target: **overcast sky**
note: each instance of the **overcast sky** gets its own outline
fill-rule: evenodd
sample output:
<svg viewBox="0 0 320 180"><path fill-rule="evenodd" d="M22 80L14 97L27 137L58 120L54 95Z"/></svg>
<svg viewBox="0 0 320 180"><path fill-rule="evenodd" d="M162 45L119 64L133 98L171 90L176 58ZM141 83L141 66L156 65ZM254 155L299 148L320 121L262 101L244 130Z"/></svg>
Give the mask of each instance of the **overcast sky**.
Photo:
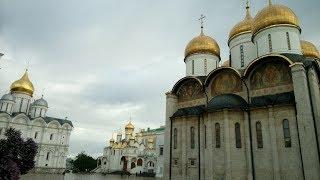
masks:
<svg viewBox="0 0 320 180"><path fill-rule="evenodd" d="M85 151L95 156L101 155L103 148L113 133L123 127L129 120L130 114L136 128L155 128L165 124L165 92L170 91L176 81L185 75L185 66L183 61L184 49L187 43L195 36L199 34L200 28L198 19L202 13L207 17L205 24L205 33L216 39L221 48L222 60L226 60L228 56L227 37L232 27L244 17L245 0L148 0L53 0L0 0L0 52L5 54L0 63L0 94L7 93L12 82L21 77L29 61L29 75L35 87L34 98L39 98L43 91L45 99L49 102L48 116L62 118L67 117L75 124L72 132L69 150L71 157L81 151ZM300 19L303 39L311 41L319 47L320 43L320 33L319 12L320 0L277 0L276 3L284 4L293 9ZM257 0L251 3L253 15L267 4L267 0Z"/></svg>

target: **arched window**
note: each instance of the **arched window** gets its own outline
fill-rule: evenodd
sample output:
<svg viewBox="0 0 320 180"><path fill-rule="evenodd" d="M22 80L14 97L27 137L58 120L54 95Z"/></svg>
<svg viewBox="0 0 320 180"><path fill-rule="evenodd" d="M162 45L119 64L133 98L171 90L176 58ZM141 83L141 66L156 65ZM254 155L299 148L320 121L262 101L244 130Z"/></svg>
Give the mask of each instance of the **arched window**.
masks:
<svg viewBox="0 0 320 180"><path fill-rule="evenodd" d="M174 139L173 137L174 141L173 139L174 146L174 149L177 149L177 128L174 128Z"/></svg>
<svg viewBox="0 0 320 180"><path fill-rule="evenodd" d="M50 140L53 140L53 134L50 135Z"/></svg>
<svg viewBox="0 0 320 180"><path fill-rule="evenodd" d="M258 148L263 148L263 142L262 131L262 127L261 122L257 121L259 122L256 122L256 131L257 145Z"/></svg>
<svg viewBox="0 0 320 180"><path fill-rule="evenodd" d="M131 165L131 169L134 169L136 166L134 162L132 162Z"/></svg>
<svg viewBox="0 0 320 180"><path fill-rule="evenodd" d="M47 160L49 160L50 152L47 152L46 159Z"/></svg>
<svg viewBox="0 0 320 180"><path fill-rule="evenodd" d="M204 143L206 149L207 147L207 129L205 125L204 127Z"/></svg>
<svg viewBox="0 0 320 180"><path fill-rule="evenodd" d="M235 125L235 134L236 138L235 136L236 142L236 148L241 148L241 136L240 125L241 124L237 123Z"/></svg>
<svg viewBox="0 0 320 180"><path fill-rule="evenodd" d="M143 162L141 158L139 158L137 162L137 166L142 166Z"/></svg>
<svg viewBox="0 0 320 180"><path fill-rule="evenodd" d="M272 53L273 50L272 45L272 41L271 34L268 34L269 50L269 53Z"/></svg>
<svg viewBox="0 0 320 180"><path fill-rule="evenodd" d="M38 132L35 132L34 139L37 139L38 135Z"/></svg>
<svg viewBox="0 0 320 180"><path fill-rule="evenodd" d="M287 40L288 50L291 50L291 43L290 39L289 32L286 32L286 36Z"/></svg>
<svg viewBox="0 0 320 180"><path fill-rule="evenodd" d="M190 138L191 142L191 149L194 149L195 147L195 132L194 127L191 127L190 130L191 140Z"/></svg>
<svg viewBox="0 0 320 180"><path fill-rule="evenodd" d="M244 54L243 45L240 45L240 55L241 63L241 67L244 67Z"/></svg>
<svg viewBox="0 0 320 180"><path fill-rule="evenodd" d="M215 125L215 133L216 141L215 145L216 143L216 148L220 148L221 144L220 137L220 125L221 124L217 123Z"/></svg>
<svg viewBox="0 0 320 180"><path fill-rule="evenodd" d="M192 60L192 75L194 75L194 60Z"/></svg>
<svg viewBox="0 0 320 180"><path fill-rule="evenodd" d="M291 138L290 134L289 121L286 119L284 119L283 122L283 131L284 135L285 147L291 147Z"/></svg>
<svg viewBox="0 0 320 180"><path fill-rule="evenodd" d="M207 59L204 59L204 71L206 75L207 73Z"/></svg>

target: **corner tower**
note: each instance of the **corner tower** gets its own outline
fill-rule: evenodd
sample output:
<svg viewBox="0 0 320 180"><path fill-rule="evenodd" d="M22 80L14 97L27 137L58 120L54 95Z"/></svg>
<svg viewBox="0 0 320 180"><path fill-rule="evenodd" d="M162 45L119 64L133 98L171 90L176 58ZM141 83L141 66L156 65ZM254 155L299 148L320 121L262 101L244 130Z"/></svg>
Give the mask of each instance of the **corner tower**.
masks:
<svg viewBox="0 0 320 180"><path fill-rule="evenodd" d="M200 19L201 21L201 30L200 35L192 39L188 44L185 49L185 56L184 61L186 65L186 76L204 76L208 75L211 71L218 67L218 65L220 61L220 50L219 46L216 41L212 38L208 36L205 35L203 31L203 19L206 18L202 15Z"/></svg>

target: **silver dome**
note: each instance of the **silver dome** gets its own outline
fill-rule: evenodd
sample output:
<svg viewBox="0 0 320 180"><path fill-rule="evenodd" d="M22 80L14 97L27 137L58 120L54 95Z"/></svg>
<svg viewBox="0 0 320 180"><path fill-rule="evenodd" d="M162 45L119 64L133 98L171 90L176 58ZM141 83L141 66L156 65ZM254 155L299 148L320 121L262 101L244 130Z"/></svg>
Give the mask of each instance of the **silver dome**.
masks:
<svg viewBox="0 0 320 180"><path fill-rule="evenodd" d="M32 105L39 106L43 106L48 107L48 105L47 101L42 98L38 99L32 103Z"/></svg>
<svg viewBox="0 0 320 180"><path fill-rule="evenodd" d="M15 101L15 97L11 94L10 93L3 95L1 99L1 100L10 101Z"/></svg>

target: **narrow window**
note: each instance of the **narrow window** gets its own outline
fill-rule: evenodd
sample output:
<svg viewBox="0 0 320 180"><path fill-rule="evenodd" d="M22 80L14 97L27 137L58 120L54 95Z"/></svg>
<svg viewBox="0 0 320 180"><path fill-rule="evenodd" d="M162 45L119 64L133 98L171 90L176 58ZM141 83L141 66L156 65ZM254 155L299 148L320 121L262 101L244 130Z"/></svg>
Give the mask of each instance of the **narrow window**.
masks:
<svg viewBox="0 0 320 180"><path fill-rule="evenodd" d="M272 53L273 50L272 45L272 41L271 34L268 34L269 50L269 53Z"/></svg>
<svg viewBox="0 0 320 180"><path fill-rule="evenodd" d="M241 67L244 67L244 56L243 45L240 45L240 49L241 61Z"/></svg>
<svg viewBox="0 0 320 180"><path fill-rule="evenodd" d="M259 56L259 50L258 52L259 49L257 40L255 43L257 48L256 49L256 54L258 58Z"/></svg>
<svg viewBox="0 0 320 180"><path fill-rule="evenodd" d="M284 135L285 147L291 147L291 138L290 134L289 121L286 119L284 119L283 122L283 131Z"/></svg>
<svg viewBox="0 0 320 180"><path fill-rule="evenodd" d="M174 143L173 141L174 145L174 149L177 149L177 128L175 128L174 131Z"/></svg>
<svg viewBox="0 0 320 180"><path fill-rule="evenodd" d="M1 103L1 111L2 109L4 103Z"/></svg>
<svg viewBox="0 0 320 180"><path fill-rule="evenodd" d="M54 139L53 138L53 134L50 135L50 140Z"/></svg>
<svg viewBox="0 0 320 180"><path fill-rule="evenodd" d="M0 128L0 135L2 135L3 128Z"/></svg>
<svg viewBox="0 0 320 180"><path fill-rule="evenodd" d="M221 145L220 140L220 125L221 124L217 123L215 125L215 130L216 144L216 148L220 148Z"/></svg>
<svg viewBox="0 0 320 180"><path fill-rule="evenodd" d="M23 99L21 98L19 110L20 113L22 110Z"/></svg>
<svg viewBox="0 0 320 180"><path fill-rule="evenodd" d="M191 142L191 149L194 149L195 147L195 131L194 127L191 127L190 130L191 140L190 138Z"/></svg>
<svg viewBox="0 0 320 180"><path fill-rule="evenodd" d="M160 153L158 154L163 155L163 147L160 147Z"/></svg>
<svg viewBox="0 0 320 180"><path fill-rule="evenodd" d="M287 41L288 49L289 50L291 50L291 44L290 39L289 32L286 32Z"/></svg>
<svg viewBox="0 0 320 180"><path fill-rule="evenodd" d="M258 148L263 148L263 142L262 131L262 127L261 122L256 122L256 131L257 145Z"/></svg>
<svg viewBox="0 0 320 180"><path fill-rule="evenodd" d="M206 149L207 147L207 129L205 125L204 127L204 143Z"/></svg>
<svg viewBox="0 0 320 180"><path fill-rule="evenodd" d="M37 139L38 135L38 132L35 132L34 139Z"/></svg>
<svg viewBox="0 0 320 180"><path fill-rule="evenodd" d="M194 75L194 60L192 60L192 75Z"/></svg>
<svg viewBox="0 0 320 180"><path fill-rule="evenodd" d="M204 70L206 76L207 73L207 59L204 59Z"/></svg>
<svg viewBox="0 0 320 180"><path fill-rule="evenodd" d="M7 102L6 107L6 111L5 109L6 113L8 110L8 106L9 104Z"/></svg>
<svg viewBox="0 0 320 180"><path fill-rule="evenodd" d="M235 125L235 132L236 138L235 136L236 142L236 148L241 148L241 136L240 125L241 124L237 123Z"/></svg>
<svg viewBox="0 0 320 180"><path fill-rule="evenodd" d="M50 153L48 152L47 151L46 160L49 160L49 157Z"/></svg>

